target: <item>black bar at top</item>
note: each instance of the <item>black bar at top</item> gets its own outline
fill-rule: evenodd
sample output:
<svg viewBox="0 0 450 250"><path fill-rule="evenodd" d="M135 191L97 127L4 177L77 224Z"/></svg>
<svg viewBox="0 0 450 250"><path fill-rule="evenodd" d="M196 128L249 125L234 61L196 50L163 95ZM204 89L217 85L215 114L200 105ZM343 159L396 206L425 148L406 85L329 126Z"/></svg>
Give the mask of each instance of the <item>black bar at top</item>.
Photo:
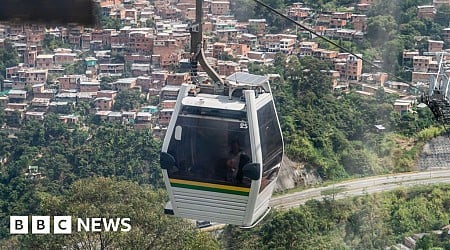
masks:
<svg viewBox="0 0 450 250"><path fill-rule="evenodd" d="M90 0L0 0L0 21L14 21L40 23L62 24L71 23L76 23L84 25L95 25L94 8L94 3Z"/></svg>

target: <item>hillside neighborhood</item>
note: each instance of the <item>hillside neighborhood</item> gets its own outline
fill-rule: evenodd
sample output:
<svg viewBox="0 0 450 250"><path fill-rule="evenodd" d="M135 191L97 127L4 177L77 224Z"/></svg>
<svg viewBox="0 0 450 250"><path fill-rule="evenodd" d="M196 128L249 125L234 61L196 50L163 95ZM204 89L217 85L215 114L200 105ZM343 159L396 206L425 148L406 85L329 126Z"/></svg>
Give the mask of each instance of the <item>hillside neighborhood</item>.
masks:
<svg viewBox="0 0 450 250"><path fill-rule="evenodd" d="M195 0L160 0L152 1L136 0L99 0L99 16L105 27L85 27L74 24L62 27L49 27L44 25L7 22L0 23L0 48L13 48L18 54L18 64L7 68L1 85L0 108L4 110L7 126L18 127L24 119L43 120L48 113L55 113L66 123L84 122L86 112L80 112L80 105L99 122L116 122L129 124L137 129L150 128L157 134L163 132L169 121L181 83L190 83L189 43L190 39L189 27L195 18ZM249 19L245 22L237 21L232 12L233 3L227 0L213 0L203 2L204 19L203 30L207 41L206 55L210 63L223 78L239 71L248 71L248 64L271 65L277 53L302 57L311 56L332 63L335 69L322 72L330 76L330 86L336 91L346 92L352 87L361 95L374 95L381 86L388 93L396 93L400 98L393 105L398 113L411 112L416 100L412 86L427 86L431 76L439 71L438 53L444 54L444 61L450 62L450 28L441 29L443 41L427 39L427 46L424 51L404 51L402 57L405 67L411 71L411 82L405 83L392 78L387 72L363 73L363 60L350 54L324 48L305 30L288 30L273 34L264 19ZM356 41L364 39L367 33L367 12L373 0L361 0L356 7L344 12L317 12L302 3L294 3L285 10L286 14L319 34L341 41ZM450 2L434 0L432 5L416 7L419 18L432 18L439 6ZM119 97L127 98L131 92L138 93L139 104L126 107L116 104ZM378 60L373 63L383 64Z"/></svg>
<svg viewBox="0 0 450 250"><path fill-rule="evenodd" d="M450 0L109 0L27 1L31 6L17 4L18 0L6 0L0 7L0 249L368 249L450 249ZM18 19L3 19L8 6L18 7ZM66 6L82 2L89 4L86 12ZM72 231L64 235L57 230L68 224ZM80 218L90 224L83 230L78 230ZM128 230L120 230L122 219L130 222ZM80 23L74 16L91 18L92 22ZM35 15L25 22L22 10ZM58 13L60 22L50 15L46 11ZM66 8L67 12L56 12L57 8Z"/></svg>

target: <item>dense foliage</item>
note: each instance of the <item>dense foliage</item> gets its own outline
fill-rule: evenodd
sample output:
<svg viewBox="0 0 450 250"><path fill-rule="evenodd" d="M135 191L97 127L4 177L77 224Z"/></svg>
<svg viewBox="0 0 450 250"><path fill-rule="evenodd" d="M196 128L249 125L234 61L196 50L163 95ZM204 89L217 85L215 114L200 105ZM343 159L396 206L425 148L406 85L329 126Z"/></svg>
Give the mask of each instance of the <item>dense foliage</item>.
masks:
<svg viewBox="0 0 450 250"><path fill-rule="evenodd" d="M162 178L158 160L159 154L160 142L154 139L150 131L138 131L114 124L98 127L69 126L59 121L57 116L50 115L45 118L43 123L32 121L25 123L20 131L16 134L16 138L8 136L7 132L0 132L0 158L6 158L7 162L0 170L0 210L5 214L31 214L35 213L39 203L36 198L37 192L44 192L54 195L61 195L75 180L96 176L105 176L114 177L120 180L130 180L157 188L162 187ZM32 178L25 176L29 166L37 166L44 179ZM1 216L0 229L0 238L6 236L8 223L7 218Z"/></svg>
<svg viewBox="0 0 450 250"><path fill-rule="evenodd" d="M86 73L86 69L87 69L85 62L83 59L80 59L71 64L67 65L65 65L64 70L64 74L70 75L77 74L79 75L84 74Z"/></svg>
<svg viewBox="0 0 450 250"><path fill-rule="evenodd" d="M46 34L42 42L42 46L45 52L48 53L53 53L54 50L58 48L70 48L71 46L70 44L65 41L61 38L58 38L53 35L49 34Z"/></svg>
<svg viewBox="0 0 450 250"><path fill-rule="evenodd" d="M91 125L69 125L61 123L56 116L50 115L41 123L28 120L12 137L7 131L0 131L0 159L7 161L0 166L0 240L8 237L8 215L63 214L84 217L92 217L107 214L113 217L132 217L133 234L110 233L88 234L79 233L69 236L19 236L0 241L0 247L31 249L36 248L60 249L99 245L103 248L159 249L163 248L214 249L219 247L218 243L207 235L191 230L190 226L181 221L163 216L162 207L167 198L162 190L162 180L158 162L160 142L153 138L150 131L136 131L128 127L115 124ZM273 66L249 64L249 71L256 73L279 73L282 77L272 85L283 131L287 153L293 160L306 162L306 166L317 170L322 177L331 179L412 170L423 141L443 132L433 121L431 113L425 108L401 116L393 111L392 104L396 96L387 94L381 89L372 97L333 92L327 72L333 66L315 58L278 55ZM406 235L440 228L449 217L450 205L449 186L422 188L409 191L403 190L383 195L359 197L352 200L336 201L330 200L309 202L304 206L286 212L277 211L253 231L241 231L229 226L224 235L227 247L233 249L321 249L341 248L378 249L399 241ZM397 1L377 1L368 13L367 36L363 41L335 41L348 49L363 54L364 58L383 60L385 69L407 78L410 65L403 63L400 56L404 49L426 50L426 39L442 40L441 31L450 22L450 6L438 7L435 19L418 19L416 5L429 4L430 0ZM246 21L250 18L266 18L270 32L283 32L292 25L250 0L235 0L230 7L238 20ZM305 0L305 4L316 12L342 10L359 2L355 0ZM117 97L114 110L136 110L143 101L137 91L122 91ZM19 58L11 43L6 40L4 48L0 49L0 82L5 74L5 68L17 65ZM58 47L67 47L66 43L48 34L43 40L43 49L49 52ZM85 74L86 66L82 59L65 67L65 74ZM101 15L100 22L104 28L120 29L123 25L120 21ZM450 248L430 236L418 242L419 247L426 248L432 245ZM291 0L263 1L280 10L297 1ZM74 113L87 117L90 107L89 103L79 102ZM123 54L111 53L112 63L124 63ZM37 166L42 177L29 175L28 166ZM13 127L20 127L18 116L14 116L6 122ZM337 49L332 45L320 41L320 48ZM103 78L102 89L115 80ZM387 129L382 132L376 130L374 125L383 125ZM130 65L126 64L126 75L130 75ZM154 26L154 20L148 20L147 25ZM0 125L5 119L0 111ZM366 71L372 70L365 63Z"/></svg>
<svg viewBox="0 0 450 250"><path fill-rule="evenodd" d="M104 9L99 5L101 4L94 4L94 14L96 18L96 26L103 29L112 29L119 30L124 27L124 23L118 18L114 18L110 17L108 11L104 11Z"/></svg>
<svg viewBox="0 0 450 250"><path fill-rule="evenodd" d="M18 64L19 60L18 54L15 48L13 48L13 44L10 41L6 40L4 41L4 45L0 50L0 82L3 81L4 77L6 73L6 68L15 66Z"/></svg>
<svg viewBox="0 0 450 250"><path fill-rule="evenodd" d="M29 249L86 248L117 249L133 247L135 249L160 249L169 246L180 249L216 249L220 246L211 236L192 229L192 226L185 221L163 215L163 206L168 198L161 188L163 184L158 162L160 142L151 136L151 130L139 131L117 124L106 124L102 126L84 126L63 124L55 115L48 115L43 122L27 121L20 131L16 131L15 136L11 136L5 131L0 132L0 159L8 159L0 169L0 247ZM77 232L70 235L29 235L8 237L9 215L70 215L74 218L108 217L113 218L131 218L132 232L111 232L91 233ZM38 166L38 174L33 176L33 172L28 170L28 166Z"/></svg>
<svg viewBox="0 0 450 250"><path fill-rule="evenodd" d="M3 247L27 249L130 249L131 245L135 249L219 249L218 242L209 235L193 229L193 225L189 225L185 221L164 215L162 212L167 196L162 190L156 190L146 186L127 181L119 181L112 179L111 178L89 178L74 182L63 195L54 195L44 192L35 192L35 199L39 201L41 207L33 214L71 215L73 219L72 234L68 235L29 235L18 237L14 237L0 243L0 249ZM82 231L78 233L75 222L76 218L130 218L131 231L127 232L120 232L104 231L96 233Z"/></svg>
<svg viewBox="0 0 450 250"><path fill-rule="evenodd" d="M114 107L113 105L113 110L118 111L125 110L123 111L137 110L145 101L141 96L140 92L136 90L125 90L119 92L115 100Z"/></svg>
<svg viewBox="0 0 450 250"><path fill-rule="evenodd" d="M346 94L340 94L331 90L331 81L326 72L330 67L326 62L310 57L306 57L299 59L295 56L286 57L280 53L275 60L274 67L262 67L254 64L249 67L250 71L258 73L276 72L285 77L278 80L272 86L275 97L285 141L287 154L294 160L306 162L307 166L318 170L322 177L329 178L339 178L351 175L368 175L411 170L421 147L420 141L430 138L426 132L418 133L435 123L429 109L420 109L415 113L406 114L401 116L393 110L393 104L397 96L388 94L381 89L372 97L365 97L354 93ZM411 139L407 137L415 137L415 148L406 146ZM377 131L374 125L381 125L387 129L383 132Z"/></svg>
<svg viewBox="0 0 450 250"><path fill-rule="evenodd" d="M223 235L223 239L229 249L381 249L403 241L403 237L410 236L414 233L438 230L447 225L450 214L450 185L428 186L416 187L409 190L401 189L393 192L336 201L329 199L321 201L310 201L300 207L284 211L275 211L270 217L252 230L244 232L234 227L229 226ZM450 243L447 239L442 241L436 240L431 242L434 246L446 249L450 248ZM447 232L443 231L444 237Z"/></svg>

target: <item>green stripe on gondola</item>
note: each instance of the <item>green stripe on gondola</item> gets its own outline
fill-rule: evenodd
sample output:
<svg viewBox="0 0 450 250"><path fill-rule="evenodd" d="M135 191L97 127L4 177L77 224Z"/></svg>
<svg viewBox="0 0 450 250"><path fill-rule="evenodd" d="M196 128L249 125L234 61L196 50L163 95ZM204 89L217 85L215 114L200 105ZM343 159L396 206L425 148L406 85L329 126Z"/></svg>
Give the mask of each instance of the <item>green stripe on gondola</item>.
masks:
<svg viewBox="0 0 450 250"><path fill-rule="evenodd" d="M171 185L174 187L184 188L191 189L206 191L224 193L237 195L248 196L249 194L249 192L233 190L216 188L210 187L201 186L185 184L175 183L171 182Z"/></svg>

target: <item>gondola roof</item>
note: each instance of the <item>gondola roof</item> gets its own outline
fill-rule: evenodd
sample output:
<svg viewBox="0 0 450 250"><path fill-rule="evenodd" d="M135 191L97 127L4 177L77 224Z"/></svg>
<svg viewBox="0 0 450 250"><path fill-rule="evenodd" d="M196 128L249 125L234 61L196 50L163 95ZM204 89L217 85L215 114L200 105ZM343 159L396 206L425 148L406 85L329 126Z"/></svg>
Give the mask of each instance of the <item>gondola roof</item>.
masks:
<svg viewBox="0 0 450 250"><path fill-rule="evenodd" d="M233 87L251 87L249 88L256 87L261 87L266 90L270 89L269 88L268 83L269 77L267 76L256 75L244 72L236 72L226 78L227 83Z"/></svg>
<svg viewBox="0 0 450 250"><path fill-rule="evenodd" d="M229 99L227 96L219 95L205 94L199 93L196 97L188 96L182 99L182 103L183 105L200 107L216 109L225 109L230 110L241 111L245 110L245 103L236 98Z"/></svg>

